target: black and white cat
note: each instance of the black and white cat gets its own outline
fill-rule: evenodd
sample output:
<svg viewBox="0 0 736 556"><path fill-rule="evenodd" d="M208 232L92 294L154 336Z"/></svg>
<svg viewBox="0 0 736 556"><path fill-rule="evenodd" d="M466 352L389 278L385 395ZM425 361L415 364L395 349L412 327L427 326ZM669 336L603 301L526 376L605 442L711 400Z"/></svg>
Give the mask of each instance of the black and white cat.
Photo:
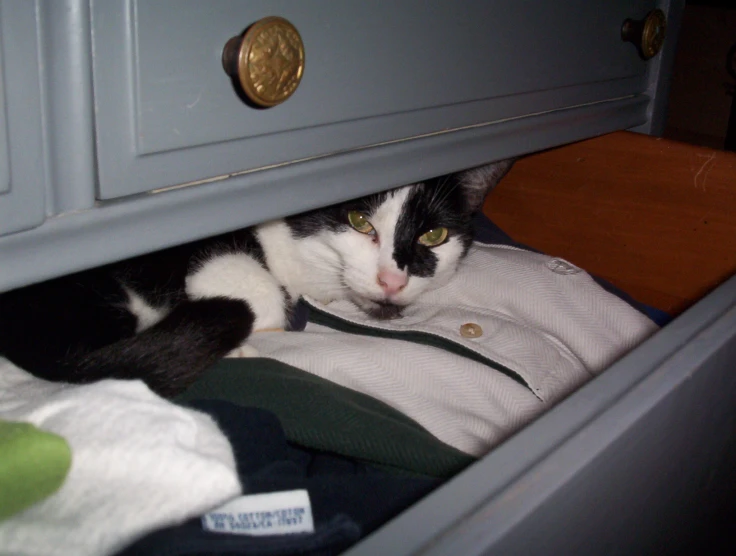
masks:
<svg viewBox="0 0 736 556"><path fill-rule="evenodd" d="M447 283L472 244L472 214L480 208L488 191L505 175L513 161L504 161L373 195L23 288L0 295L0 353L22 368L42 378L72 382L87 382L107 378L140 378L161 395L171 396L185 389L198 375L224 356L245 352L246 339L253 331L286 327L290 309L301 295L326 303L347 298L375 318L395 318L424 292Z"/></svg>

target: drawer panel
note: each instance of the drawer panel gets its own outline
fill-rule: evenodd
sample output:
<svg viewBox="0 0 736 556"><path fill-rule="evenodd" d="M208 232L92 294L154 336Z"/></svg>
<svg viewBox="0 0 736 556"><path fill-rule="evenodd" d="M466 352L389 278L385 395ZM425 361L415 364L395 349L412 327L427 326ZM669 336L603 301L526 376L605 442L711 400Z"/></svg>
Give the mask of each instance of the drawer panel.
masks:
<svg viewBox="0 0 736 556"><path fill-rule="evenodd" d="M43 146L41 136L41 115L36 22L34 3L0 1L0 235L34 227L42 223L45 217L44 206L45 179Z"/></svg>
<svg viewBox="0 0 736 556"><path fill-rule="evenodd" d="M101 199L147 191L147 190L454 128L632 94L643 91L646 68L633 47L620 40L620 25L626 17L642 17L655 3L644 0L577 0L563 10L548 2L504 0L470 3L405 1L398 4L379 4L351 0L310 2L251 0L129 2L93 2L94 70ZM284 16L297 27L305 44L306 62L303 79L294 96L281 105L267 110L251 108L241 101L221 66L221 50L227 40L264 16Z"/></svg>
<svg viewBox="0 0 736 556"><path fill-rule="evenodd" d="M5 100L5 81L0 71L0 194L7 194L10 190L9 144L8 136L7 121L5 115L7 111ZM0 60L2 60L2 45L0 42ZM0 63L0 68L4 67L4 63Z"/></svg>

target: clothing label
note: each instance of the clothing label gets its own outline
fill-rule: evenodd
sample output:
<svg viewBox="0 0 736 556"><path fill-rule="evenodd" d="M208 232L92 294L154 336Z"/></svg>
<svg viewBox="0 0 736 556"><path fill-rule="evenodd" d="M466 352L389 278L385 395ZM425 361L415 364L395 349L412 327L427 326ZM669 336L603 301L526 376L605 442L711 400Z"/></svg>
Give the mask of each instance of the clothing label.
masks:
<svg viewBox="0 0 736 556"><path fill-rule="evenodd" d="M308 490L294 490L262 494L246 495L232 500L220 507L209 512L202 517L202 524L204 529L211 532L258 536L300 533L314 533L314 526Z"/></svg>

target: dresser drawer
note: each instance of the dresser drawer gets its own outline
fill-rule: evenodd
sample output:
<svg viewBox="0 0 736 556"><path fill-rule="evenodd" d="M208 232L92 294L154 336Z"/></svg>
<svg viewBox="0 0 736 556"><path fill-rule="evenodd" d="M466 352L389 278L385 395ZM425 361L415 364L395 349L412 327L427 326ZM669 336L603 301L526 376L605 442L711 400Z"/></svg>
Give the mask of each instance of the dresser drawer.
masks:
<svg viewBox="0 0 736 556"><path fill-rule="evenodd" d="M736 491L736 372L736 200L732 185L736 176L736 155L630 133L618 133L533 155L520 161L487 199L484 212L514 238L604 276L642 301L679 315L669 324L531 424L351 550L344 556L403 555L514 555L729 554L732 543L709 543L732 531Z"/></svg>
<svg viewBox="0 0 736 556"><path fill-rule="evenodd" d="M33 227L42 223L45 216L44 195L45 183L44 164L41 134L41 113L39 75L36 69L38 56L35 11L33 3L1 1L0 6L0 235Z"/></svg>
<svg viewBox="0 0 736 556"><path fill-rule="evenodd" d="M643 17L655 4L647 0L578 0L561 9L553 3L540 1L434 2L407 1L389 4L353 1L169 1L147 2L106 0L92 3L92 21L99 183L98 198L107 199L374 145L635 94L644 91L647 64L638 57L635 47L620 40L621 23L628 17ZM224 43L260 19L275 15L284 17L298 29L305 47L305 66L302 81L292 97L274 108L258 109L243 102L220 64Z"/></svg>

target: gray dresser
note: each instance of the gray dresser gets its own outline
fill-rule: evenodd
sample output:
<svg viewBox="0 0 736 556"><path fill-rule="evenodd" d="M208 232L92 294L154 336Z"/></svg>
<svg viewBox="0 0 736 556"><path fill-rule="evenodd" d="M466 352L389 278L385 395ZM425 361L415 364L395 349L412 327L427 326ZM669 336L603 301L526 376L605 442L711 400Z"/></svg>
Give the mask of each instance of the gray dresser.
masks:
<svg viewBox="0 0 736 556"><path fill-rule="evenodd" d="M398 185L620 129L660 130L682 1L639 0L360 1L356 0L0 0L0 291ZM676 517L713 501L707 477L719 477L734 461L736 334L736 280L731 280L608 371L352 550L350 554L562 554L649 553L665 539L677 543ZM265 109L241 91L240 75L223 69L223 47L253 24L275 15L293 23L303 46L303 67L283 103ZM636 47L620 38L626 18L642 19L657 6L667 13L670 38L657 56L645 62ZM687 469L652 456L666 452L692 454ZM277 38L269 57L295 45Z"/></svg>
<svg viewBox="0 0 736 556"><path fill-rule="evenodd" d="M365 2L360 0L159 0L155 1L1 0L0 15L2 68L0 97L0 259L14 261L0 272L1 290L401 184L619 129L651 125L661 61L671 58L670 49L647 63L632 45L621 40L621 26L626 18L642 18L655 6L654 0L576 0L563 4L539 0ZM264 109L248 104L223 68L222 53L226 42L267 16L281 16L295 25L304 47L304 68L297 88L286 102Z"/></svg>

